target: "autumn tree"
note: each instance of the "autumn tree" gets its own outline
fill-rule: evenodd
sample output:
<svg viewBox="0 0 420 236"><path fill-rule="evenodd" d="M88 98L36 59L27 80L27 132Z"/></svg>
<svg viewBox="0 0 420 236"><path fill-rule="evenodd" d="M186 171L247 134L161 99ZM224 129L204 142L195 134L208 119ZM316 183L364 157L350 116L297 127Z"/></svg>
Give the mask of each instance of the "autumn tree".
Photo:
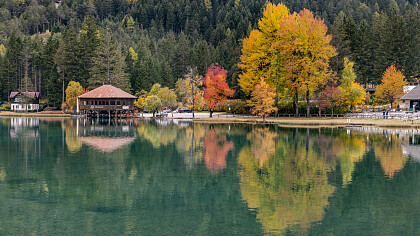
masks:
<svg viewBox="0 0 420 236"><path fill-rule="evenodd" d="M67 87L66 92L66 104L70 111L71 113L73 110L77 103L77 97L81 95L85 92L83 88L80 84L79 82L71 81L70 81Z"/></svg>
<svg viewBox="0 0 420 236"><path fill-rule="evenodd" d="M256 85L260 82L259 78L263 77L273 90L279 95L283 92L284 84L284 78L282 64L282 56L279 51L275 46L276 43L281 41L278 32L281 31L281 23L289 13L288 8L282 4L275 5L269 2L263 12L263 17L259 20L258 25L259 29L252 30L248 38L244 39L243 43L241 61L239 66L242 70L242 74L239 77L239 84L242 89L249 96L254 90Z"/></svg>
<svg viewBox="0 0 420 236"><path fill-rule="evenodd" d="M356 75L353 69L354 63L348 60L348 58L344 58L344 67L341 82L340 89L341 89L346 102L346 104L350 106L350 110L353 111L355 105L363 105L364 103L365 96L366 94L364 89L359 83L355 82L356 78Z"/></svg>
<svg viewBox="0 0 420 236"><path fill-rule="evenodd" d="M327 86L321 93L319 99L319 103L320 109L325 108L327 107L331 109L331 117L333 117L334 113L334 107L342 105L345 101L342 92L342 90L337 87L329 86Z"/></svg>
<svg viewBox="0 0 420 236"><path fill-rule="evenodd" d="M272 91L272 90L269 85L265 82L263 78L261 78L259 84L255 86L255 88L248 103L251 108L252 115L253 114L254 114L258 116L262 116L264 121L266 116L277 110L278 109L272 105L274 105L276 93Z"/></svg>
<svg viewBox="0 0 420 236"><path fill-rule="evenodd" d="M384 103L390 103L392 108L393 103L398 99L400 99L403 94L403 87L407 85L407 81L405 81L405 77L401 71L397 70L395 66L392 65L387 68L382 77L382 83L377 86L375 94L378 100Z"/></svg>
<svg viewBox="0 0 420 236"><path fill-rule="evenodd" d="M155 116L155 112L162 106L162 103L159 97L155 95L147 96L144 102L144 108L149 111L153 111L153 117Z"/></svg>
<svg viewBox="0 0 420 236"><path fill-rule="evenodd" d="M148 95L157 95L161 88L161 84L157 83L155 83L150 90Z"/></svg>
<svg viewBox="0 0 420 236"><path fill-rule="evenodd" d="M178 98L186 107L191 108L195 110L202 110L205 104L204 101L204 92L201 88L203 84L203 80L201 75L197 74L193 68L189 68L189 73L185 74L184 78L180 79L176 82L175 89L176 95L177 93Z"/></svg>
<svg viewBox="0 0 420 236"><path fill-rule="evenodd" d="M157 96L161 99L162 105L162 106L167 107L170 109L175 109L177 105L177 97L174 91L174 90L167 88L169 87L163 87L165 88L161 88L157 94Z"/></svg>
<svg viewBox="0 0 420 236"><path fill-rule="evenodd" d="M279 33L280 40L274 44L282 54L283 60L285 80L285 84L293 96L296 116L298 115L298 95L303 93L306 97L307 116L310 116L310 95L326 82L326 79L330 76L329 59L336 55L335 48L330 45L331 36L326 34L328 29L323 20L315 17L311 11L305 9L298 14L289 14L281 24L281 29Z"/></svg>
<svg viewBox="0 0 420 236"><path fill-rule="evenodd" d="M210 117L212 117L213 111L222 103L227 101L227 97L234 95L234 90L230 89L226 81L227 74L227 70L224 69L216 63L217 64L213 64L208 68L207 73L203 80L205 88L204 89L204 100L208 106L210 111Z"/></svg>

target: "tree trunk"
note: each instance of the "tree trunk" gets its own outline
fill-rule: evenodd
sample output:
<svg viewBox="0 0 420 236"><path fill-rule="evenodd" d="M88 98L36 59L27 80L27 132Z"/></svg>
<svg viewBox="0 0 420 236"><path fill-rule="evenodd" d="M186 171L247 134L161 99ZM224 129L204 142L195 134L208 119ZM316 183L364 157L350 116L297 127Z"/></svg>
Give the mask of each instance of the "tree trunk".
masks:
<svg viewBox="0 0 420 236"><path fill-rule="evenodd" d="M213 109L210 109L210 118L212 118L213 113Z"/></svg>
<svg viewBox="0 0 420 236"><path fill-rule="evenodd" d="M275 100L275 106L277 109L275 111L275 117L279 116L278 115L278 104L279 100L278 95L276 95Z"/></svg>
<svg viewBox="0 0 420 236"><path fill-rule="evenodd" d="M310 117L310 98L309 94L310 96L309 90L307 90L306 95L306 106L307 112L306 116L309 117Z"/></svg>
<svg viewBox="0 0 420 236"><path fill-rule="evenodd" d="M155 111L153 111L153 117L155 117Z"/></svg>
<svg viewBox="0 0 420 236"><path fill-rule="evenodd" d="M332 106L331 109L331 119L333 117L334 113L334 106Z"/></svg>
<svg viewBox="0 0 420 236"><path fill-rule="evenodd" d="M263 116L263 121L265 121L265 113Z"/></svg>
<svg viewBox="0 0 420 236"><path fill-rule="evenodd" d="M294 96L295 113L295 117L297 117L299 115L299 111L298 108L299 110L298 105L298 95L296 91L296 94Z"/></svg>

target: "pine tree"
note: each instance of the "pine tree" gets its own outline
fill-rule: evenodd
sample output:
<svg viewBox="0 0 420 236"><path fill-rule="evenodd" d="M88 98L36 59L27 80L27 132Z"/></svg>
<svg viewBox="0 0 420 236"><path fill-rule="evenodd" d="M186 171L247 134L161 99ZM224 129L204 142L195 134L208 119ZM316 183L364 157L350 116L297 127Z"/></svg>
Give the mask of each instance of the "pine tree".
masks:
<svg viewBox="0 0 420 236"><path fill-rule="evenodd" d="M79 81L82 86L86 87L88 79L90 78L89 73L93 63L93 60L97 52L100 42L100 36L99 27L97 26L95 18L93 16L89 16L83 21L82 30L78 42L79 49L78 54L79 59L81 63L80 71L79 76Z"/></svg>
<svg viewBox="0 0 420 236"><path fill-rule="evenodd" d="M126 70L126 66L124 58L122 57L121 46L116 43L109 32L104 32L104 33L96 55L93 60L93 65L90 71L91 78L88 81L88 89L93 89L100 86L104 84L110 84L115 86L125 91L130 92L131 88L128 76L125 71Z"/></svg>
<svg viewBox="0 0 420 236"><path fill-rule="evenodd" d="M6 47L6 52L4 57L2 61L1 70L1 76L0 80L2 80L2 90L0 95L2 99L8 99L10 92L15 91L19 88L19 83L21 76L20 77L21 67L21 54L23 46L21 38L14 33L12 33L7 42Z"/></svg>
<svg viewBox="0 0 420 236"><path fill-rule="evenodd" d="M43 75L46 79L47 94L48 102L49 107L60 107L61 103L61 88L59 78L60 80L60 76L58 73L57 66L54 60L54 56L59 48L59 41L53 33L48 39L41 53L42 61L42 67Z"/></svg>

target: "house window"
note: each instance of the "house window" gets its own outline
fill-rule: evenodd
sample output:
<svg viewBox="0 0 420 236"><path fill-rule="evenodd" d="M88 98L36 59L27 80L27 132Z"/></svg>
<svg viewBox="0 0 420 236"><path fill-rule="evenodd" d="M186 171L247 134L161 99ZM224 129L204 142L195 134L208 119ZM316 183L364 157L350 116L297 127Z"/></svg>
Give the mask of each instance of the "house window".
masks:
<svg viewBox="0 0 420 236"><path fill-rule="evenodd" d="M109 101L106 101L106 105L109 105Z"/></svg>
<svg viewBox="0 0 420 236"><path fill-rule="evenodd" d="M93 105L93 101L91 101L91 105Z"/></svg>
<svg viewBox="0 0 420 236"><path fill-rule="evenodd" d="M120 101L117 101L117 105L120 105Z"/></svg>
<svg viewBox="0 0 420 236"><path fill-rule="evenodd" d="M83 101L85 102L82 104L87 105L87 101Z"/></svg>
<svg viewBox="0 0 420 236"><path fill-rule="evenodd" d="M125 107L126 104L124 100L123 104Z"/></svg>
<svg viewBox="0 0 420 236"><path fill-rule="evenodd" d="M115 105L115 101L110 101L111 106L112 105Z"/></svg>
<svg viewBox="0 0 420 236"><path fill-rule="evenodd" d="M95 101L95 105L99 105L96 103L99 101Z"/></svg>

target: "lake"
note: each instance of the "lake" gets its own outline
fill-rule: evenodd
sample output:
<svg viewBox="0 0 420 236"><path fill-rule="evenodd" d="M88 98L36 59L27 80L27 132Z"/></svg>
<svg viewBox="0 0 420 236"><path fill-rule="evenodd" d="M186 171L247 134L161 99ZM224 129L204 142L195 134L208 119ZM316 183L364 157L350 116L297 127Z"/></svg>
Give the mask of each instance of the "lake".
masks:
<svg viewBox="0 0 420 236"><path fill-rule="evenodd" d="M42 118L0 118L0 235L7 235L263 235L267 234L294 235L420 235L420 135L417 131L373 128L356 128L280 127L276 125L218 124L193 123L187 120L125 120L119 121Z"/></svg>

